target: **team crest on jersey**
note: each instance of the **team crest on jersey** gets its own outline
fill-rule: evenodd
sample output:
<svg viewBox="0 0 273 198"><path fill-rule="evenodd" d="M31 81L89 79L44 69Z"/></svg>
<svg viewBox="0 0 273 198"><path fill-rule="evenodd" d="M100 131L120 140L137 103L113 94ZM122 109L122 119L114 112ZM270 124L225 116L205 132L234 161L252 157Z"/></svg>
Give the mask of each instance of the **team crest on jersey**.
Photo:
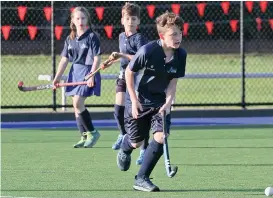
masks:
<svg viewBox="0 0 273 198"><path fill-rule="evenodd" d="M171 67L168 71L168 73L176 73L177 72L177 68Z"/></svg>
<svg viewBox="0 0 273 198"><path fill-rule="evenodd" d="M88 48L88 47L84 42L81 46L81 49Z"/></svg>
<svg viewBox="0 0 273 198"><path fill-rule="evenodd" d="M147 69L153 71L155 71L154 65L152 65L149 67L148 65Z"/></svg>

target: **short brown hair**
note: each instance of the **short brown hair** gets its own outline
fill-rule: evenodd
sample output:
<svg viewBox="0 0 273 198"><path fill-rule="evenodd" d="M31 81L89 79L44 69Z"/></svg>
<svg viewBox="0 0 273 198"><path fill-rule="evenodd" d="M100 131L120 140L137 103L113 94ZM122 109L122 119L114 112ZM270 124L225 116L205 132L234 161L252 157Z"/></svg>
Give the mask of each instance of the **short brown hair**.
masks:
<svg viewBox="0 0 273 198"><path fill-rule="evenodd" d="M156 18L156 24L158 33L162 33L165 32L166 29L171 27L175 26L179 27L183 32L183 23L184 23L183 19L179 16L171 12L166 11L165 13Z"/></svg>
<svg viewBox="0 0 273 198"><path fill-rule="evenodd" d="M138 16L136 17L140 18L140 7L137 5L133 3L126 2L124 6L122 8L122 17L126 14L130 16Z"/></svg>

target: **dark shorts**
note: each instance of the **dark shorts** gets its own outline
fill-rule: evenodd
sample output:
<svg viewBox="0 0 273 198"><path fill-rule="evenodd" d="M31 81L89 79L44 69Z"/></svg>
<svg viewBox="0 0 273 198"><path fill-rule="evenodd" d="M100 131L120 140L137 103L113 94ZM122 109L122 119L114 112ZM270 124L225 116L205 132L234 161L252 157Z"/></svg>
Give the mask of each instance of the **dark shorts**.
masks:
<svg viewBox="0 0 273 198"><path fill-rule="evenodd" d="M116 93L120 92L124 92L125 94L126 90L126 84L125 79L118 78L116 81Z"/></svg>
<svg viewBox="0 0 273 198"><path fill-rule="evenodd" d="M140 142L146 138L149 137L149 133L151 129L153 133L158 132L163 132L163 122L162 115L158 112L160 108L143 107L143 112L142 110L139 114L138 119L134 119L132 116L132 111L131 106L126 106L125 108L124 119L126 130L128 135L129 135L131 142L136 143ZM169 113L166 117L166 121L167 133L169 133L170 132L171 120L170 114Z"/></svg>

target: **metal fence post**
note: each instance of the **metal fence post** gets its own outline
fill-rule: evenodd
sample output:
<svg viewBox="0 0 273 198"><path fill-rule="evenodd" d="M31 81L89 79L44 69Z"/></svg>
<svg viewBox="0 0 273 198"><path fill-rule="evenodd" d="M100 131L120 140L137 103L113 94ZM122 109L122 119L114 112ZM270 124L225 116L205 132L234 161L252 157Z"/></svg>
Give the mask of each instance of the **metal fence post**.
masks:
<svg viewBox="0 0 273 198"><path fill-rule="evenodd" d="M245 88L245 50L244 33L244 1L241 1L240 4L240 49L241 65L242 79L241 96L241 104L242 108L244 108L246 107L245 100L246 89Z"/></svg>
<svg viewBox="0 0 273 198"><path fill-rule="evenodd" d="M52 65L52 69L53 79L55 78L56 72L56 63L55 48L54 25L54 1L51 1L52 14L51 17L51 51ZM56 111L56 91L54 88L52 94L53 104L53 111Z"/></svg>

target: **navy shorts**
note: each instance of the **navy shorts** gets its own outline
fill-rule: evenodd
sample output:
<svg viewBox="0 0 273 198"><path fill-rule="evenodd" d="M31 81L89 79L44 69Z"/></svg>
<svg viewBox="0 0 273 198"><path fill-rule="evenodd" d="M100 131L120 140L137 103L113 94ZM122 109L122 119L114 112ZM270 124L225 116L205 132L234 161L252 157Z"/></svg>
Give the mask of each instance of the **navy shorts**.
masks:
<svg viewBox="0 0 273 198"><path fill-rule="evenodd" d="M126 130L128 135L129 135L131 142L136 143L140 142L149 136L150 131L151 129L153 133L158 132L163 132L163 122L162 115L158 112L160 108L160 107L156 108L148 107L143 107L143 111L139 112L139 114L138 119L134 119L132 116L132 111L131 106L126 106L125 108L124 119ZM166 117L166 123L167 133L169 133L170 132L171 120L170 114L169 113Z"/></svg>
<svg viewBox="0 0 273 198"><path fill-rule="evenodd" d="M124 92L125 94L126 90L126 84L125 79L118 78L116 81L116 93L120 92Z"/></svg>

